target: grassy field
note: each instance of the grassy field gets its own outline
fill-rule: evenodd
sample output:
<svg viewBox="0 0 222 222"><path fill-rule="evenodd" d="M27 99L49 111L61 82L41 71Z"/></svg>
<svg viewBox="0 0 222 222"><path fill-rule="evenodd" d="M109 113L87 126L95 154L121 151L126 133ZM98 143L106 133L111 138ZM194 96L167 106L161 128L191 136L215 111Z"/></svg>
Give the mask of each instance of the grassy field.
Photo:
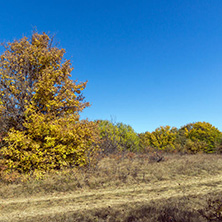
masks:
<svg viewBox="0 0 222 222"><path fill-rule="evenodd" d="M111 155L100 159L97 164L92 167L78 169L71 169L64 171L50 173L42 180L31 179L23 182L17 181L12 183L0 182L0 221L92 221L176 221L174 222L183 221L221 221L222 215L214 213L222 206L222 155L205 154L187 155L172 154L164 155L164 160L154 155L137 155L129 153L124 155Z"/></svg>

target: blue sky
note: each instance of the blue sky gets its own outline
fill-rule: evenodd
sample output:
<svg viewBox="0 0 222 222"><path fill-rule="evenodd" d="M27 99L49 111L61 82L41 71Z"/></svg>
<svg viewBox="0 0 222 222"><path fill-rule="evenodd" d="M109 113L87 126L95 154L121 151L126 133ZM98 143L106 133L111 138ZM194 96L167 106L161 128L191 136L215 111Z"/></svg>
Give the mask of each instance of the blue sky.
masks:
<svg viewBox="0 0 222 222"><path fill-rule="evenodd" d="M82 118L95 119L106 119L129 124L138 132L152 131L162 125L167 125L179 127L191 122L202 121L207 121L222 130L222 10L222 0L216 0L102 0L84 0L80 1L72 0L25 1L21 0L5 1L0 0L0 42L6 42L26 36L30 36L35 26L39 32L49 32L56 35L56 40L61 48L65 48L67 52L65 58L71 59L74 69L72 79L82 81L89 80L88 85L84 93L87 100L93 105L82 113Z"/></svg>

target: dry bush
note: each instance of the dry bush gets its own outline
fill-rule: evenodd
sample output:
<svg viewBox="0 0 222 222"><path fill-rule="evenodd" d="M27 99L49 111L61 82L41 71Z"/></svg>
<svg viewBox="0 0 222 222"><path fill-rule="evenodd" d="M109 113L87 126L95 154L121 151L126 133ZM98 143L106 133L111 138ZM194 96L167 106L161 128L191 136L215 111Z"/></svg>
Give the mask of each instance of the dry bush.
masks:
<svg viewBox="0 0 222 222"><path fill-rule="evenodd" d="M155 152L151 155L149 157L150 162L159 162L164 161L164 157L161 151L157 152Z"/></svg>

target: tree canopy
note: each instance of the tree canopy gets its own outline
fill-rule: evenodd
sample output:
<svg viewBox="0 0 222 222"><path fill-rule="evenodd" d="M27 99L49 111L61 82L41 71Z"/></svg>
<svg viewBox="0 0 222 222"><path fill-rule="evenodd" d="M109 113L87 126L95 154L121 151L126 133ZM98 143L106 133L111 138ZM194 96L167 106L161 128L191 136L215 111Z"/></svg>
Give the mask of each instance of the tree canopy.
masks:
<svg viewBox="0 0 222 222"><path fill-rule="evenodd" d="M87 82L82 82L78 83L70 79L72 70L71 64L69 60L64 59L65 50L57 47L53 45L53 38L51 38L45 33L39 34L34 32L30 38L24 37L11 43L6 44L4 53L0 57L0 109L1 133L6 134L1 152L4 160L10 169L15 168L21 171L29 171L35 169L44 169L58 168L72 164L82 164L86 163L86 152L96 140L96 124L92 122L79 120L79 114L84 108L89 106L89 103L84 101L82 90L85 89Z"/></svg>
<svg viewBox="0 0 222 222"><path fill-rule="evenodd" d="M33 33L31 38L24 37L21 39L5 45L5 51L0 57L0 84L1 120L3 124L2 130L6 131L10 128L13 127L17 129L24 129L23 123L25 118L25 113L27 109L44 114L49 114L55 116L63 116L66 114L74 114L78 120L78 113L90 104L83 101L83 97L81 92L86 86L86 82L80 83L78 84L70 79L72 70L71 64L69 60L64 60L63 57L66 50L53 46L53 40L46 34Z"/></svg>
<svg viewBox="0 0 222 222"><path fill-rule="evenodd" d="M121 151L138 151L139 149L139 138L137 134L130 125L119 123L115 124L107 120L98 120L96 121L99 127L99 129L101 140L100 144L101 148L102 149L103 149L105 153L109 153Z"/></svg>

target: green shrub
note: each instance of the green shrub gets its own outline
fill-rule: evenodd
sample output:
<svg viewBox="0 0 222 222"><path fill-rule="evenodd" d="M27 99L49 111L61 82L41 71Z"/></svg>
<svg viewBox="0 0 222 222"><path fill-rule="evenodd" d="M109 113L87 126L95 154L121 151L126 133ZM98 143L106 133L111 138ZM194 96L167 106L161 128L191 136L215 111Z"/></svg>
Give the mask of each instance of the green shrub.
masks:
<svg viewBox="0 0 222 222"><path fill-rule="evenodd" d="M101 141L100 146L104 151L106 153L110 153L118 151L122 151L126 150L131 151L137 151L139 150L139 146L140 140L137 134L133 129L131 126L121 123L114 124L109 121L105 120L99 120L97 121L99 128Z"/></svg>

